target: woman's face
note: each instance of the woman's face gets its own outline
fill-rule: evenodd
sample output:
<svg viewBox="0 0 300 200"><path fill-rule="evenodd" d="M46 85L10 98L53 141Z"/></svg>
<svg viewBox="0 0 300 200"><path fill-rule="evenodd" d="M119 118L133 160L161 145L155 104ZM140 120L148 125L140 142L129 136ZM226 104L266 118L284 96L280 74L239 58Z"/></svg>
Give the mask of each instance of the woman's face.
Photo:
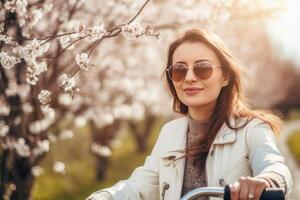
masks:
<svg viewBox="0 0 300 200"><path fill-rule="evenodd" d="M223 75L221 68L213 68L212 76L205 80L200 79L196 77L192 69L194 62L202 62L202 60L207 60L204 62L210 62L216 66L221 67L220 62L213 50L210 49L206 44L199 42L186 42L177 47L177 48L174 52L173 57L172 64L179 63L185 63L190 68L187 73L185 78L181 81L173 81L174 86L179 99L183 103L191 109L193 107L201 107L206 105L210 105L215 103L219 95L222 88L228 84L228 82Z"/></svg>

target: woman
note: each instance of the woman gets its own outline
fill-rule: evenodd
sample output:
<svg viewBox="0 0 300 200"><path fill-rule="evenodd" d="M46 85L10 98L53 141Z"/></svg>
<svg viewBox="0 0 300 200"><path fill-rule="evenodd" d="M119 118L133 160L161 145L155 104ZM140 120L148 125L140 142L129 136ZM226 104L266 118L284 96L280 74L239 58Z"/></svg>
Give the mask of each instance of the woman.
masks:
<svg viewBox="0 0 300 200"><path fill-rule="evenodd" d="M245 199L258 199L265 188L272 187L282 187L287 195L291 191L292 183L290 171L284 163L284 159L276 145L276 136L279 132L279 126L280 120L276 116L262 111L252 110L248 108L242 95L240 79L243 68L238 64L221 40L213 34L199 29L190 29L181 34L177 39L170 44L165 76L173 98L173 110L184 115L184 117L171 121L163 127L150 156L147 157L143 166L137 168L128 179L119 182L113 186L94 193L86 199L90 200L111 199L118 200L137 199L150 200L154 199L167 200L178 200L186 193L198 187L211 186L223 186L230 183L232 200Z"/></svg>

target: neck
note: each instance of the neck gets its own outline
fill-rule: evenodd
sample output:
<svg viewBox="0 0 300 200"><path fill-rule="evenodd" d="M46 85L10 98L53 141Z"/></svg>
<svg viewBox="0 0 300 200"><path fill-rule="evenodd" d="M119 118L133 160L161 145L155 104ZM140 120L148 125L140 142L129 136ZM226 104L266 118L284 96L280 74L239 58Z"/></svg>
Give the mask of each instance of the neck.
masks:
<svg viewBox="0 0 300 200"><path fill-rule="evenodd" d="M215 100L214 102L205 105L197 106L189 106L188 109L188 113L192 119L197 120L206 120L210 119L212 114L215 107L215 102L216 104Z"/></svg>

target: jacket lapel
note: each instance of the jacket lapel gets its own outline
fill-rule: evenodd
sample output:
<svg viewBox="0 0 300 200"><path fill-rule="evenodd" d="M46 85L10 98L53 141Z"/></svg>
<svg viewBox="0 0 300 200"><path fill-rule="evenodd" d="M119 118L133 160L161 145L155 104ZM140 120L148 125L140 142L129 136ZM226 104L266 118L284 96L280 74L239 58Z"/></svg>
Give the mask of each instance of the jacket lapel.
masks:
<svg viewBox="0 0 300 200"><path fill-rule="evenodd" d="M172 197L171 199L178 200L180 199L184 173L185 161L186 161L185 157L185 153L187 134L188 123L186 117L179 119L182 120L182 121L173 126L169 131L171 131L172 138L168 138L167 145L166 143L167 146L165 150L162 154L162 158L164 162L165 166L169 166L170 174L176 174L173 180L175 180L170 183L169 183L172 189L171 188ZM171 171L172 170L174 170L174 172Z"/></svg>

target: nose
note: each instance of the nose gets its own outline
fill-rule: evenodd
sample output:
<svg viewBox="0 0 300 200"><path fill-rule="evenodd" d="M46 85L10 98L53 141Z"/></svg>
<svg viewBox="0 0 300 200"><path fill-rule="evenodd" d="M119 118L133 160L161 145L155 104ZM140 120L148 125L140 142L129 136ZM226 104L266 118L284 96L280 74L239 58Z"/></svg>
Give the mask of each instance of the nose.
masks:
<svg viewBox="0 0 300 200"><path fill-rule="evenodd" d="M186 82L197 81L197 78L194 73L192 68L189 68L186 75L185 80Z"/></svg>

